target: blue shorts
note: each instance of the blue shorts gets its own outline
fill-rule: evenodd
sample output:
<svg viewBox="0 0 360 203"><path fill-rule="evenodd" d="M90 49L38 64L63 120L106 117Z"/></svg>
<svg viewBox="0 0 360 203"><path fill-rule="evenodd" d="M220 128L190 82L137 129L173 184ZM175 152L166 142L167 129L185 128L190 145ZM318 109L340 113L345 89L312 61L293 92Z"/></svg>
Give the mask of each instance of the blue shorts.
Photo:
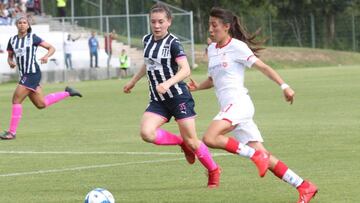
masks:
<svg viewBox="0 0 360 203"><path fill-rule="evenodd" d="M33 91L36 91L37 87L40 86L41 77L41 73L39 72L40 73L31 74L27 74L22 76L19 82L20 85L24 86L29 89Z"/></svg>
<svg viewBox="0 0 360 203"><path fill-rule="evenodd" d="M175 120L185 119L186 118L190 118L196 116L196 112L194 111L195 103L190 93L185 93L185 95L180 95L176 96L173 98L163 101L150 101L150 102L145 112L149 112L157 114L163 117L169 122L172 116L174 116Z"/></svg>

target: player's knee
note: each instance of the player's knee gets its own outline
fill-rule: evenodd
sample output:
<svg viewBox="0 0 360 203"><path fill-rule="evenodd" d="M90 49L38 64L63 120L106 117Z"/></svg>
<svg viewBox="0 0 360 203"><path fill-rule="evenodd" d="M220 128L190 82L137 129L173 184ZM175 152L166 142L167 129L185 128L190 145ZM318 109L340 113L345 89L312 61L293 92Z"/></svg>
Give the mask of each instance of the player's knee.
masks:
<svg viewBox="0 0 360 203"><path fill-rule="evenodd" d="M46 104L44 103L37 103L34 105L38 108L36 109L41 109L39 110L46 108Z"/></svg>
<svg viewBox="0 0 360 203"><path fill-rule="evenodd" d="M156 133L149 130L142 129L140 133L142 139L146 142L153 143L155 139L155 138L154 134Z"/></svg>
<svg viewBox="0 0 360 203"><path fill-rule="evenodd" d="M208 136L204 136L202 140L204 143L205 144L209 147L216 147L216 143L214 139L212 137Z"/></svg>
<svg viewBox="0 0 360 203"><path fill-rule="evenodd" d="M197 139L193 138L190 138L186 139L185 137L184 141L188 147L194 151L198 148L199 144L199 140L196 138Z"/></svg>

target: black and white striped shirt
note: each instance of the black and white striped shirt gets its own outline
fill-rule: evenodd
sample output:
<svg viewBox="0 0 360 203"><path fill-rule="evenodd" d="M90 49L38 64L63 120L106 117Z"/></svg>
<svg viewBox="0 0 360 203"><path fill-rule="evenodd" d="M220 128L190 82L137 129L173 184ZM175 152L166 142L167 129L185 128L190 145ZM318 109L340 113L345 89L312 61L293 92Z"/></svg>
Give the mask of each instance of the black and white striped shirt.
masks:
<svg viewBox="0 0 360 203"><path fill-rule="evenodd" d="M7 50L9 52L13 52L14 54L17 66L19 69L20 76L30 74L34 74L40 72L40 69L38 64L36 60L36 51L38 46L43 40L36 35L32 33L28 33L25 37L20 38L16 35L10 38L8 43Z"/></svg>
<svg viewBox="0 0 360 203"><path fill-rule="evenodd" d="M178 95L182 95L186 91L188 91L186 84L182 81L170 87L166 94L158 94L156 90L157 85L164 82L172 77L177 73L178 69L178 65L175 60L180 57L186 57L184 50L178 39L172 34L168 33L164 38L159 40L155 40L152 34L145 35L143 39L144 49L144 58L147 71L147 77L149 82L150 96L151 100L159 101L163 101L168 99L173 98Z"/></svg>

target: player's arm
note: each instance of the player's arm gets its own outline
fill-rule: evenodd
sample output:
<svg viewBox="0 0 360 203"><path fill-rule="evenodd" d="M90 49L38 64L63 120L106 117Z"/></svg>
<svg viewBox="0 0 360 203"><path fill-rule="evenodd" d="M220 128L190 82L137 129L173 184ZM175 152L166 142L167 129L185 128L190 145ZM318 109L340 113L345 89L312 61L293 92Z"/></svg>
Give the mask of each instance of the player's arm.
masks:
<svg viewBox="0 0 360 203"><path fill-rule="evenodd" d="M287 85L281 77L276 71L266 64L259 59L252 65L256 68L256 69L260 71L269 78L279 85L283 91L284 96L286 100L287 101L291 104L293 103L295 94L294 90L288 85Z"/></svg>
<svg viewBox="0 0 360 203"><path fill-rule="evenodd" d="M191 82L187 83L187 85L190 91L194 91L208 89L213 87L213 81L211 77L209 76L207 79L200 83L200 84L196 82L196 81L191 78L190 77L190 81Z"/></svg>
<svg viewBox="0 0 360 203"><path fill-rule="evenodd" d="M186 56L182 56L177 58L176 59L176 64L177 62L179 68L177 73L172 77L166 81L156 86L156 89L158 93L163 94L167 92L171 86L189 77L191 72L189 64L187 59Z"/></svg>
<svg viewBox="0 0 360 203"><path fill-rule="evenodd" d="M138 81L146 74L146 66L144 63L143 65L140 69L132 78L123 88L124 93L130 93L132 88L133 88Z"/></svg>
<svg viewBox="0 0 360 203"><path fill-rule="evenodd" d="M48 51L40 60L42 64L47 63L49 57L53 55L55 52L55 48L50 44L44 41L43 41L38 45L40 46L48 50Z"/></svg>
<svg viewBox="0 0 360 203"><path fill-rule="evenodd" d="M7 61L10 67L11 68L15 68L16 66L16 62L15 64L13 57L14 59L14 52L13 51L9 51L8 49L8 56Z"/></svg>

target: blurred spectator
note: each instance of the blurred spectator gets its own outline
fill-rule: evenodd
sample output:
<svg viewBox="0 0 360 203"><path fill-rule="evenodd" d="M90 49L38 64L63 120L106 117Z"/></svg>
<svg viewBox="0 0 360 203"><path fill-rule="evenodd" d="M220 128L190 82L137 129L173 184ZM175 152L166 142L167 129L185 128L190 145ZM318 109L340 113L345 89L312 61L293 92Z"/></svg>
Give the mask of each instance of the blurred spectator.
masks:
<svg viewBox="0 0 360 203"><path fill-rule="evenodd" d="M37 15L40 15L41 13L41 3L40 1L42 0L27 0L26 7L28 12L31 12Z"/></svg>
<svg viewBox="0 0 360 203"><path fill-rule="evenodd" d="M26 5L27 1L28 0L19 0L19 4L18 2L19 6L19 8L20 8L22 12L26 13L27 11Z"/></svg>
<svg viewBox="0 0 360 203"><path fill-rule="evenodd" d="M94 30L91 34L91 36L88 41L89 48L90 52L90 68L93 68L93 56L95 59L95 68L98 68L98 55L99 43L96 37L95 36L96 32L95 34Z"/></svg>
<svg viewBox="0 0 360 203"><path fill-rule="evenodd" d="M0 3L0 25L8 25L9 23L9 13L6 7L6 4Z"/></svg>
<svg viewBox="0 0 360 203"><path fill-rule="evenodd" d="M58 13L58 17L65 17L66 15L66 10L65 12L66 5L66 1L68 0L57 0L57 7Z"/></svg>
<svg viewBox="0 0 360 203"><path fill-rule="evenodd" d="M104 37L105 43L104 41L105 47L105 51L108 56L107 65L108 68L110 66L110 62L112 54L112 40L116 38L116 33L114 29L113 31L107 34L106 33Z"/></svg>
<svg viewBox="0 0 360 203"><path fill-rule="evenodd" d="M126 55L126 50L124 49L122 49L121 54L119 57L120 63L120 77L122 78L127 77L127 71L130 65L129 59L130 60L127 54Z"/></svg>
<svg viewBox="0 0 360 203"><path fill-rule="evenodd" d="M74 42L80 38L80 34L78 37L74 38L72 38L71 34L68 34L68 36L66 40L64 42L64 47L65 61L66 69L73 69L72 62L72 52L74 48Z"/></svg>

